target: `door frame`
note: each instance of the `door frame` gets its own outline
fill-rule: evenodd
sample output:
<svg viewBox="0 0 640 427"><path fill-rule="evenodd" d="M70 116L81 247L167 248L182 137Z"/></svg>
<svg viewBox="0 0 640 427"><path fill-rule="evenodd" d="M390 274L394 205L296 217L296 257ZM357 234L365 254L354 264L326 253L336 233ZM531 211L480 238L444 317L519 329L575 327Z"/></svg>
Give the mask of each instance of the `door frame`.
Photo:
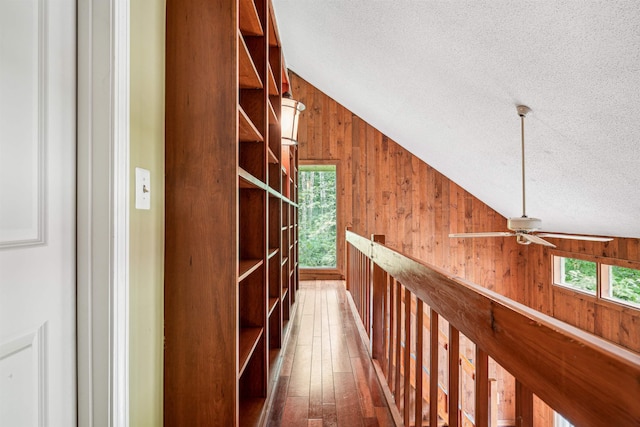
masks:
<svg viewBox="0 0 640 427"><path fill-rule="evenodd" d="M77 0L77 274L77 365L78 383L77 398L78 426L129 427L129 196L130 192L129 161L129 5L127 0Z"/></svg>

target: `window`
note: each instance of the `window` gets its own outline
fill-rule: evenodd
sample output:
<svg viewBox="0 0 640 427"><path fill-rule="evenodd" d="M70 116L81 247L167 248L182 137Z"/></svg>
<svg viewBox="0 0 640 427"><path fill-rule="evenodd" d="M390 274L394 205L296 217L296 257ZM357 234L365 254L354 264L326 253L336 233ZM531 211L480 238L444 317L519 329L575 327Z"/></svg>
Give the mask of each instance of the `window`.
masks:
<svg viewBox="0 0 640 427"><path fill-rule="evenodd" d="M337 210L336 199L336 165L301 165L299 173L299 262L301 268L336 268L336 248L337 244L336 233Z"/></svg>
<svg viewBox="0 0 640 427"><path fill-rule="evenodd" d="M602 297L616 301L621 302L640 307L640 270L617 266L603 264L601 268L602 272Z"/></svg>
<svg viewBox="0 0 640 427"><path fill-rule="evenodd" d="M640 265L636 268L619 266L607 263L607 259L590 260L566 257L554 255L554 284L569 288L601 298L636 307L640 307Z"/></svg>
<svg viewBox="0 0 640 427"><path fill-rule="evenodd" d="M555 266L554 277L556 284L585 292L596 296L597 280L597 266L595 262L572 258L554 256L554 262Z"/></svg>

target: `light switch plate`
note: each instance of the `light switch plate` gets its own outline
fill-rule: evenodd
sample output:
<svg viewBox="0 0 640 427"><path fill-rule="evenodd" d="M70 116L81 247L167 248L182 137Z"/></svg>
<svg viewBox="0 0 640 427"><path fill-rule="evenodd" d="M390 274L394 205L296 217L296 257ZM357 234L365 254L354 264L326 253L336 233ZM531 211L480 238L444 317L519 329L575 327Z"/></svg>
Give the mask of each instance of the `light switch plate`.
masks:
<svg viewBox="0 0 640 427"><path fill-rule="evenodd" d="M145 169L139 168L135 168L135 182L136 180L135 189L136 193L135 200L135 209L150 210L151 205L150 202L151 195L150 178L150 171Z"/></svg>

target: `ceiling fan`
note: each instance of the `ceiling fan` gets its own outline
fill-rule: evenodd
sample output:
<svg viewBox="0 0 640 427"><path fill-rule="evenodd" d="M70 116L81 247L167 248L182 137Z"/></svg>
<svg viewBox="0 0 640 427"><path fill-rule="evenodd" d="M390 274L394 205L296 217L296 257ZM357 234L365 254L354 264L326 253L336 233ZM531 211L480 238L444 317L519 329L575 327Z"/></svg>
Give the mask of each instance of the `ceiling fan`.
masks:
<svg viewBox="0 0 640 427"><path fill-rule="evenodd" d="M526 213L525 184L525 161L524 138L524 119L531 110L529 107L522 105L517 105L517 112L521 119L521 128L522 174L522 217L516 217L508 218L507 223L507 227L511 232L489 232L467 233L454 233L448 235L453 238L498 237L515 236L519 244L526 245L534 243L552 247L557 247L541 237L546 237L603 242L614 240L611 238L607 238L577 235L559 234L542 232L537 233L541 226L542 222L540 219L527 217Z"/></svg>

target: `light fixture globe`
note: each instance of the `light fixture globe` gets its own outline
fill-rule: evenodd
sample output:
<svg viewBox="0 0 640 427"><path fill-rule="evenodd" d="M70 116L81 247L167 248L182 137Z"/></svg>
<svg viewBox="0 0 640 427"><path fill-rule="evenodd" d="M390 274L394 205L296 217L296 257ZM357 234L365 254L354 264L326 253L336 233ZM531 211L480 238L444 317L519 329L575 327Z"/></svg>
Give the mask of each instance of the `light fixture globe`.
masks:
<svg viewBox="0 0 640 427"><path fill-rule="evenodd" d="M306 106L302 103L291 98L290 93L284 93L281 104L282 108L281 111L281 131L282 145L297 145L298 143L297 138L299 117L300 112L305 110Z"/></svg>

